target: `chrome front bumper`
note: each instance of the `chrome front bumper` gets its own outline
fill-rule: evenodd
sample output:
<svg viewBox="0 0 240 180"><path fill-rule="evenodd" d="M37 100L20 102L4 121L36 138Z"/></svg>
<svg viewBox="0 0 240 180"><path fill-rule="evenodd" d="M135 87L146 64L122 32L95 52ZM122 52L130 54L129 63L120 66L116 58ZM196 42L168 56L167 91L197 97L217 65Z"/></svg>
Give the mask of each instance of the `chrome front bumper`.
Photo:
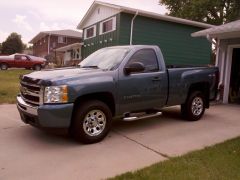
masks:
<svg viewBox="0 0 240 180"><path fill-rule="evenodd" d="M30 124L36 127L45 128L69 128L71 124L72 113L74 104L72 103L65 104L47 105L33 106L25 102L22 97L19 94L17 97L17 107L19 111L22 121L27 124Z"/></svg>
<svg viewBox="0 0 240 180"><path fill-rule="evenodd" d="M20 95L18 95L17 98L17 107L22 111L28 114L30 114L36 116L38 115L38 107L35 107L28 104L24 101Z"/></svg>

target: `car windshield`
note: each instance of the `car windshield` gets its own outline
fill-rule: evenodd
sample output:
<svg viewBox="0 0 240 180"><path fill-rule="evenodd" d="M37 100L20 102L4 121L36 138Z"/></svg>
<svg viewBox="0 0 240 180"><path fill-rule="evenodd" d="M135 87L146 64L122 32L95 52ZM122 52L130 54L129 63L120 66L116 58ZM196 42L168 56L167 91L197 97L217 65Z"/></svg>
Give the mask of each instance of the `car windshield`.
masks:
<svg viewBox="0 0 240 180"><path fill-rule="evenodd" d="M95 52L82 61L79 65L80 65L80 68L93 68L105 70L113 70L117 68L123 59L129 51L129 48L103 48L105 49L101 49Z"/></svg>

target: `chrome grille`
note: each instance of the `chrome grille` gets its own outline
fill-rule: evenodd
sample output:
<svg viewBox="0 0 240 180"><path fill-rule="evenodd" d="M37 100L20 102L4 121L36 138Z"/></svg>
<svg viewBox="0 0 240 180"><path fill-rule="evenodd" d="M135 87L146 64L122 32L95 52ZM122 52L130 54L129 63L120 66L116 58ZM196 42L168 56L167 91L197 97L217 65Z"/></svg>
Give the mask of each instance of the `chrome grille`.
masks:
<svg viewBox="0 0 240 180"><path fill-rule="evenodd" d="M21 96L25 102L29 104L34 106L38 106L40 105L42 96L41 95L41 89L40 85L37 84L38 81L36 80L35 84L33 80L32 80L29 82L25 81L30 79L22 79L22 81L20 83L20 92Z"/></svg>

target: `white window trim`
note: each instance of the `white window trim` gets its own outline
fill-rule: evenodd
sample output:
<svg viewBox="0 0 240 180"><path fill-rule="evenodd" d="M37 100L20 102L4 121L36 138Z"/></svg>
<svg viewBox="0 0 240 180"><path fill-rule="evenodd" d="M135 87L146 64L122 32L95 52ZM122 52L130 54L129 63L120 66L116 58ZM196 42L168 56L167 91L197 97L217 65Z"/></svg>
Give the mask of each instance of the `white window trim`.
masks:
<svg viewBox="0 0 240 180"><path fill-rule="evenodd" d="M67 44L67 37L65 36L58 36L58 44ZM62 41L61 43L60 39L61 37L63 41L64 38L66 38L66 42Z"/></svg>
<svg viewBox="0 0 240 180"><path fill-rule="evenodd" d="M96 25L92 25L94 26L91 26L85 29L84 32L84 40L92 38L96 36ZM89 37L87 37L87 30L92 28L93 28L94 28L93 36Z"/></svg>
<svg viewBox="0 0 240 180"><path fill-rule="evenodd" d="M116 16L113 17L108 19L106 19L106 20L101 22L100 25L100 29L99 34L102 35L116 30ZM113 29L106 32L103 32L103 23L107 22L108 21L110 20L113 20L113 26L112 24Z"/></svg>
<svg viewBox="0 0 240 180"><path fill-rule="evenodd" d="M227 50L226 64L224 85L224 89L223 102L224 104L228 104L229 93L230 87L230 79L231 73L232 61L233 49L236 48L240 48L240 44L236 44L232 45L228 45Z"/></svg>

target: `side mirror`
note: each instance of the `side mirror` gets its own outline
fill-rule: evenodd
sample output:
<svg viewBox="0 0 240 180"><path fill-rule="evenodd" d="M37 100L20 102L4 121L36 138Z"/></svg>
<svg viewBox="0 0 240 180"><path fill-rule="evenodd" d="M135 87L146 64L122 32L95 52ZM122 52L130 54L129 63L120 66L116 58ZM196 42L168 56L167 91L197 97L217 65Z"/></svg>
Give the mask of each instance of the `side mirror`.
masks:
<svg viewBox="0 0 240 180"><path fill-rule="evenodd" d="M126 74L128 75L132 73L142 72L146 69L145 68L143 64L144 63L137 62L135 62L128 65L128 66L124 68L125 75Z"/></svg>

